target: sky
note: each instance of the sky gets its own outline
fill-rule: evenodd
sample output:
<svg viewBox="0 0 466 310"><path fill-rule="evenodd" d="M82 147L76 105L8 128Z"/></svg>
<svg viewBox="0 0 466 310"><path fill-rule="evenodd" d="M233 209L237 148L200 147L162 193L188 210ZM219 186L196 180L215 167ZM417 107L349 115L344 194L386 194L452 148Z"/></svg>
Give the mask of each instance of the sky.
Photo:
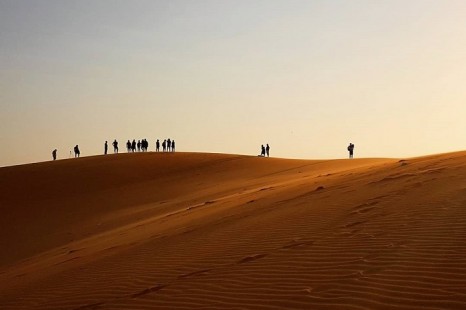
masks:
<svg viewBox="0 0 466 310"><path fill-rule="evenodd" d="M175 139L178 151L210 152L258 155L262 144L270 144L272 157L326 159L347 157L347 144L355 143L355 157L408 157L464 150L466 143L466 1L392 0L388 1L276 0L171 0L161 1L79 0L0 0L0 166L5 166L51 160L51 151L58 148L58 159L67 158L74 145L79 145L82 156L102 154L104 142L118 139L121 151L128 139L148 139L152 150L156 139Z"/></svg>

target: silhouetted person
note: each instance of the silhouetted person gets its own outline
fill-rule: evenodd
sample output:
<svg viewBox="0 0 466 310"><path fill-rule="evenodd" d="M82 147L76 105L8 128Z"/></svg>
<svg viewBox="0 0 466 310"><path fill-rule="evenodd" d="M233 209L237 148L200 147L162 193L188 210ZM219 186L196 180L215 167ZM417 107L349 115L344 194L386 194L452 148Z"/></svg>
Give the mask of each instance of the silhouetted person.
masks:
<svg viewBox="0 0 466 310"><path fill-rule="evenodd" d="M80 151L78 146L77 144L74 148L75 158L78 157L80 157Z"/></svg>
<svg viewBox="0 0 466 310"><path fill-rule="evenodd" d="M173 152L175 152L175 141L173 140L171 144L172 153Z"/></svg>
<svg viewBox="0 0 466 310"><path fill-rule="evenodd" d="M166 143L167 143L165 139L162 143L163 152L167 151L166 150Z"/></svg>
<svg viewBox="0 0 466 310"><path fill-rule="evenodd" d="M347 149L349 152L349 158L353 158L354 146L354 144L350 143Z"/></svg>
<svg viewBox="0 0 466 310"><path fill-rule="evenodd" d="M134 138L131 145L132 152L135 152L136 150L136 142Z"/></svg>
<svg viewBox="0 0 466 310"><path fill-rule="evenodd" d="M157 139L156 144L156 152L159 152L160 150L160 143L159 139Z"/></svg>
<svg viewBox="0 0 466 310"><path fill-rule="evenodd" d="M126 144L128 154L131 150L131 143L129 139Z"/></svg>
<svg viewBox="0 0 466 310"><path fill-rule="evenodd" d="M116 139L115 139L113 143L112 144L114 148L114 153L118 153L119 149L118 148L118 143Z"/></svg>
<svg viewBox="0 0 466 310"><path fill-rule="evenodd" d="M108 149L108 145L107 141L105 141L104 148L104 155L107 155Z"/></svg>
<svg viewBox="0 0 466 310"><path fill-rule="evenodd" d="M268 158L269 156L270 146L267 144L266 147L266 154Z"/></svg>
<svg viewBox="0 0 466 310"><path fill-rule="evenodd" d="M139 139L137 143L137 149L139 153L141 150L141 142Z"/></svg>
<svg viewBox="0 0 466 310"><path fill-rule="evenodd" d="M262 144L261 146L261 155L259 156L265 156L265 148Z"/></svg>
<svg viewBox="0 0 466 310"><path fill-rule="evenodd" d="M171 141L169 138L167 141L167 151L170 152L171 150Z"/></svg>
<svg viewBox="0 0 466 310"><path fill-rule="evenodd" d="M56 160L57 153L57 149L54 149L52 152L53 161L54 160Z"/></svg>
<svg viewBox="0 0 466 310"><path fill-rule="evenodd" d="M145 140L144 138L144 143L145 151L147 152L148 151L149 143L146 138Z"/></svg>

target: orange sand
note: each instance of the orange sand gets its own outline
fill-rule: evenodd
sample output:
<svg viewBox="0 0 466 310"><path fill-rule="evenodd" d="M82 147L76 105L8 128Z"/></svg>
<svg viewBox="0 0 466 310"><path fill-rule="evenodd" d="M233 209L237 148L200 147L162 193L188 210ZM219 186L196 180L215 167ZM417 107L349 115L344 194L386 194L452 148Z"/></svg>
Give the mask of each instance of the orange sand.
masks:
<svg viewBox="0 0 466 310"><path fill-rule="evenodd" d="M251 157L234 155L183 153L148 153L99 156L20 166L0 168L0 309L422 309L466 309L466 151L404 160L392 159L365 159L314 161Z"/></svg>

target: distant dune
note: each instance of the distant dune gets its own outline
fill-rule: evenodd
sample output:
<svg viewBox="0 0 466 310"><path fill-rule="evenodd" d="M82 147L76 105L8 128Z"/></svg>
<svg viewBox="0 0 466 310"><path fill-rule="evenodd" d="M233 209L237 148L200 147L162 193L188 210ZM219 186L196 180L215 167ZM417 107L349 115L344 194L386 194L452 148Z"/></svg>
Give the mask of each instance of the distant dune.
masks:
<svg viewBox="0 0 466 310"><path fill-rule="evenodd" d="M0 309L466 309L466 151L408 159L295 160L219 154L185 153L145 153L99 156L0 168Z"/></svg>

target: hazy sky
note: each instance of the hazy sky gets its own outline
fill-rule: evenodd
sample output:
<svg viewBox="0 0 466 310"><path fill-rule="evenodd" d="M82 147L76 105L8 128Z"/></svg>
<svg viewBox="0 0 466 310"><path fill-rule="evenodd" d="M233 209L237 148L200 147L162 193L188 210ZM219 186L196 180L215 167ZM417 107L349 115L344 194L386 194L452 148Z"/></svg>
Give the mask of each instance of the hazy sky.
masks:
<svg viewBox="0 0 466 310"><path fill-rule="evenodd" d="M119 1L44 1L0 0L0 166L49 160L53 149L58 148L58 158L67 158L72 147L78 143L84 156L103 153L103 142L118 139L123 150L125 140L147 138L153 148L156 139L173 138L179 151L221 152L258 155L261 144L270 143L272 156L295 158L339 158L347 156L346 146L353 141L356 157L404 157L466 149L466 1L405 1L330 1L251 0Z"/></svg>

